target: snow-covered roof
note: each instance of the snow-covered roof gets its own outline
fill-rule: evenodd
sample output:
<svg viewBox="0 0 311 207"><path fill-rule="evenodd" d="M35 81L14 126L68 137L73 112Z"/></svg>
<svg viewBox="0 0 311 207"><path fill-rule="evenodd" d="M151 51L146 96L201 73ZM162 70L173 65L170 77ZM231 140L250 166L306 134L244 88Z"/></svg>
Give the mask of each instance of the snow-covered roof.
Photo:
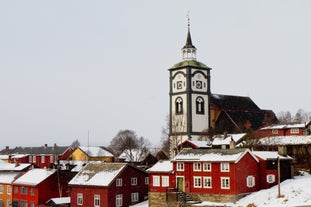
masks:
<svg viewBox="0 0 311 207"><path fill-rule="evenodd" d="M19 174L19 172L0 172L0 183L3 184L11 184Z"/></svg>
<svg viewBox="0 0 311 207"><path fill-rule="evenodd" d="M288 124L285 124L273 125L261 128L260 130L268 130L279 129L294 128L305 128L306 126L306 124L302 123L292 123Z"/></svg>
<svg viewBox="0 0 311 207"><path fill-rule="evenodd" d="M17 159L22 158L29 156L29 154L12 154L11 158L13 159Z"/></svg>
<svg viewBox="0 0 311 207"><path fill-rule="evenodd" d="M291 159L290 157L286 157L279 155L277 151L252 151L256 156L264 160L272 160L270 159L274 160L278 158L281 159Z"/></svg>
<svg viewBox="0 0 311 207"><path fill-rule="evenodd" d="M61 197L59 198L53 198L47 201L46 203L48 203L52 201L53 203L58 205L65 204L71 203L69 202L71 201L70 197Z"/></svg>
<svg viewBox="0 0 311 207"><path fill-rule="evenodd" d="M21 171L26 169L31 166L31 164L23 163L18 164L12 163L0 163L0 171Z"/></svg>
<svg viewBox="0 0 311 207"><path fill-rule="evenodd" d="M301 135L303 136L280 136L270 137L266 137L259 139L258 144L261 145L302 145L311 144L311 136L305 136Z"/></svg>
<svg viewBox="0 0 311 207"><path fill-rule="evenodd" d="M231 140L235 142L236 143L240 142L243 138L245 135L245 133L240 133L242 134L228 134L225 138L223 135L220 137L215 136L213 139L212 145L216 146L217 145L229 145Z"/></svg>
<svg viewBox="0 0 311 207"><path fill-rule="evenodd" d="M199 148L208 148L212 146L210 145L208 145L207 141L192 140L185 140L187 141L183 141L185 142L183 143L188 142L198 147Z"/></svg>
<svg viewBox="0 0 311 207"><path fill-rule="evenodd" d="M84 152L90 157L114 157L114 155L108 151L100 147L87 147L79 146L80 149Z"/></svg>
<svg viewBox="0 0 311 207"><path fill-rule="evenodd" d="M146 170L149 172L171 172L173 169L173 165L171 161L167 160L160 160L150 168Z"/></svg>
<svg viewBox="0 0 311 207"><path fill-rule="evenodd" d="M0 155L0 162L1 164L3 160L8 160L9 158L9 156L7 155Z"/></svg>
<svg viewBox="0 0 311 207"><path fill-rule="evenodd" d="M126 166L128 164L124 163L88 163L69 183L69 185L77 185L98 186L108 186L119 174Z"/></svg>
<svg viewBox="0 0 311 207"><path fill-rule="evenodd" d="M56 170L54 169L34 169L27 171L27 172L16 180L15 179L14 184L27 185L37 185L39 184L50 176L56 172Z"/></svg>
<svg viewBox="0 0 311 207"><path fill-rule="evenodd" d="M185 161L183 162L192 161L198 161L217 162L233 162L237 163L246 153L250 153L250 154L258 163L258 159L247 149L185 149L175 156L174 161Z"/></svg>

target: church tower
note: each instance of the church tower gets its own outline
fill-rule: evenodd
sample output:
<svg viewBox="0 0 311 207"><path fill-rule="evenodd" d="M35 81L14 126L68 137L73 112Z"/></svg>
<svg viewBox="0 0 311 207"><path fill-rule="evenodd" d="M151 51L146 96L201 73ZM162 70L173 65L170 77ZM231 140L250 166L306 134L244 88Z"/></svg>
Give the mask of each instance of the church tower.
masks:
<svg viewBox="0 0 311 207"><path fill-rule="evenodd" d="M196 59L196 48L192 43L190 29L189 16L188 18L188 31L185 46L181 49L182 53L182 61L176 64L168 70L170 75L169 82L170 91L169 94L170 105L169 114L169 123L170 131L169 129L170 144L171 152L180 143L185 140L201 140L202 138L207 136L207 131L210 126L209 104L210 90L210 68Z"/></svg>

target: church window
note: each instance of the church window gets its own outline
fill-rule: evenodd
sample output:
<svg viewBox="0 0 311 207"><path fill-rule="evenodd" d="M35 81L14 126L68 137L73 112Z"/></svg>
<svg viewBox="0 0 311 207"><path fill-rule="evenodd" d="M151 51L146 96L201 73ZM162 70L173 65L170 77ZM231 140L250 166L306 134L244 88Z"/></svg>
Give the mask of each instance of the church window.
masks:
<svg viewBox="0 0 311 207"><path fill-rule="evenodd" d="M205 113L204 104L204 99L201 97L197 97L196 102L196 113L199 114L203 114Z"/></svg>
<svg viewBox="0 0 311 207"><path fill-rule="evenodd" d="M178 97L175 102L175 106L176 114L183 114L183 101L181 97Z"/></svg>

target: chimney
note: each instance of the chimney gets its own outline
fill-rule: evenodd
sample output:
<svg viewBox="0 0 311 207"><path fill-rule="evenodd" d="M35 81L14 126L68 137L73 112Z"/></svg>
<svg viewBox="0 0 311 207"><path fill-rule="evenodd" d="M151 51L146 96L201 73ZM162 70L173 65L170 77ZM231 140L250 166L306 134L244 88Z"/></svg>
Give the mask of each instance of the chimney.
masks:
<svg viewBox="0 0 311 207"><path fill-rule="evenodd" d="M229 148L231 149L235 149L236 147L235 141L234 141L232 137L231 138L229 144Z"/></svg>
<svg viewBox="0 0 311 207"><path fill-rule="evenodd" d="M54 143L54 147L57 147L57 145L58 144Z"/></svg>
<svg viewBox="0 0 311 207"><path fill-rule="evenodd" d="M46 144L44 144L44 148L47 148L49 146Z"/></svg>
<svg viewBox="0 0 311 207"><path fill-rule="evenodd" d="M6 145L5 150L9 150L9 146L7 146Z"/></svg>

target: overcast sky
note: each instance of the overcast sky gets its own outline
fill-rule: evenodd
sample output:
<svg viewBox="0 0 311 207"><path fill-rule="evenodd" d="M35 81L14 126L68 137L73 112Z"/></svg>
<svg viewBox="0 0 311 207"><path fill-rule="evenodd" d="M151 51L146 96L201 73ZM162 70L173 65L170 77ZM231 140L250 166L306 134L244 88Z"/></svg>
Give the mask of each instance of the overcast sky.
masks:
<svg viewBox="0 0 311 207"><path fill-rule="evenodd" d="M266 0L260 1L247 0L183 1L148 1L142 0L120 1L64 1L28 1L0 0L0 148L20 146L40 146L47 144L70 145L76 138L84 145L108 145L120 129L130 129L150 140L153 145L159 144L169 107L168 98L169 68L181 60L181 49L186 42L187 25L186 12L190 10L192 40L197 49L197 59L212 68L211 75L211 93L230 95L249 96L261 109L272 109L275 113L290 110L294 115L299 108L309 111L311 102L310 87L311 65L311 1Z"/></svg>

